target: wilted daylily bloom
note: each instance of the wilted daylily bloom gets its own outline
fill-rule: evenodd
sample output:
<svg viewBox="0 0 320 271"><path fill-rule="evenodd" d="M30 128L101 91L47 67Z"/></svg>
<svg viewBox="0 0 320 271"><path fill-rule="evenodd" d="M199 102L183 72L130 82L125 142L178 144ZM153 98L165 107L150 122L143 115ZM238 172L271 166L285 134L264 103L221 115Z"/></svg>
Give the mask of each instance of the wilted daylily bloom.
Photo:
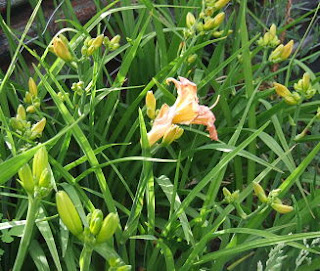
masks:
<svg viewBox="0 0 320 271"><path fill-rule="evenodd" d="M148 138L150 146L163 137L165 133L169 130L172 124L197 124L206 125L209 132L210 138L213 140L218 140L217 132L214 124L215 120L215 117L209 107L201 105L199 105L199 100L197 96L197 87L194 83L183 77L179 77L179 81L173 78L168 78L166 83L173 82L177 88L178 96L174 104L170 108L167 104L163 104L156 118L155 119L151 130L148 134Z"/></svg>

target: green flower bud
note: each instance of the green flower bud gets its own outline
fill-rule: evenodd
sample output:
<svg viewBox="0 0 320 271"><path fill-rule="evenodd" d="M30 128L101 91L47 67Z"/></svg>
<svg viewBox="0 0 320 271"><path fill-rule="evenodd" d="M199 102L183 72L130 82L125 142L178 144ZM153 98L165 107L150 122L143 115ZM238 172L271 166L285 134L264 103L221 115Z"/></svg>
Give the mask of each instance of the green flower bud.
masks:
<svg viewBox="0 0 320 271"><path fill-rule="evenodd" d="M191 64L195 62L198 56L196 55L198 54L193 54L189 56L187 60L188 63Z"/></svg>
<svg viewBox="0 0 320 271"><path fill-rule="evenodd" d="M31 105L27 107L26 112L29 113L35 113L36 109L37 108L33 105Z"/></svg>
<svg viewBox="0 0 320 271"><path fill-rule="evenodd" d="M34 191L34 186L35 186L32 174L31 169L28 163L19 169L18 174L21 181L23 187L27 193L33 195Z"/></svg>
<svg viewBox="0 0 320 271"><path fill-rule="evenodd" d="M28 83L29 93L30 93L32 97L37 97L38 93L37 86L33 78L31 77L30 76Z"/></svg>
<svg viewBox="0 0 320 271"><path fill-rule="evenodd" d="M24 99L24 102L28 104L31 104L32 102L32 96L30 92L26 92Z"/></svg>
<svg viewBox="0 0 320 271"><path fill-rule="evenodd" d="M121 37L120 35L117 35L113 37L110 41L111 44L119 44Z"/></svg>
<svg viewBox="0 0 320 271"><path fill-rule="evenodd" d="M33 161L33 177L35 178L35 182L38 183L40 179L40 177L43 171L47 168L48 164L48 154L45 147L41 147L36 153L34 156Z"/></svg>
<svg viewBox="0 0 320 271"><path fill-rule="evenodd" d="M106 216L104 220L99 233L96 238L96 242L98 243L102 243L105 242L112 237L119 225L119 219L117 214L115 213L109 213L108 216Z"/></svg>
<svg viewBox="0 0 320 271"><path fill-rule="evenodd" d="M52 189L51 188L52 186L51 183L51 175L49 170L47 169L49 168L45 168L42 172L39 180L39 187L48 188Z"/></svg>
<svg viewBox="0 0 320 271"><path fill-rule="evenodd" d="M67 193L63 191L60 191L56 193L56 199L57 209L60 217L63 222L71 233L76 236L80 235L83 231L83 228L81 220L79 215L73 203Z"/></svg>
<svg viewBox="0 0 320 271"><path fill-rule="evenodd" d="M253 182L253 188L255 193L259 199L262 203L266 203L268 200L268 199L264 190L261 185L255 182Z"/></svg>
<svg viewBox="0 0 320 271"><path fill-rule="evenodd" d="M41 136L42 133L45 127L46 123L46 118L42 118L41 120L32 126L31 131L31 139L33 139L37 137Z"/></svg>
<svg viewBox="0 0 320 271"><path fill-rule="evenodd" d="M15 117L12 117L10 120L10 124L13 129L17 131L21 131L21 132L25 130L26 126L25 128L25 121L19 120Z"/></svg>
<svg viewBox="0 0 320 271"><path fill-rule="evenodd" d="M19 120L26 120L26 112L24 106L20 104L17 109L17 114L16 118Z"/></svg>
<svg viewBox="0 0 320 271"><path fill-rule="evenodd" d="M192 26L194 26L196 22L196 18L195 17L191 12L188 12L186 18L186 26L190 29L194 27Z"/></svg>
<svg viewBox="0 0 320 271"><path fill-rule="evenodd" d="M97 235L100 231L102 225L103 219L103 214L101 210L97 209L95 209L90 217L89 226L90 231L93 235Z"/></svg>

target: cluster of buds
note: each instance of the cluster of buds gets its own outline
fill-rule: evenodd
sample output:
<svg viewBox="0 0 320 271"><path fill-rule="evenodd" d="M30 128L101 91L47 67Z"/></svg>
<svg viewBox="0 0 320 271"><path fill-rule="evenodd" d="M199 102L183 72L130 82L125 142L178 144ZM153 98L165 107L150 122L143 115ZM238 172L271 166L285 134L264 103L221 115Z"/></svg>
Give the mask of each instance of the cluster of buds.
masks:
<svg viewBox="0 0 320 271"><path fill-rule="evenodd" d="M94 52L95 52L103 45L105 46L107 50L113 51L120 47L120 35L117 35L110 40L106 35L105 37L102 33L95 38L92 38L88 37L84 42L84 44L81 50L82 56L87 57L92 56Z"/></svg>
<svg viewBox="0 0 320 271"><path fill-rule="evenodd" d="M232 204L235 208L238 214L241 218L246 219L247 217L247 215L243 210L239 202L239 190L237 190L232 193L225 187L223 189L224 201L229 204Z"/></svg>
<svg viewBox="0 0 320 271"><path fill-rule="evenodd" d="M59 36L54 38L52 41L52 45L49 46L49 50L55 54L56 56L60 58L66 62L72 62L75 58L71 49L69 45L69 41L68 40L64 35L60 34Z"/></svg>
<svg viewBox="0 0 320 271"><path fill-rule="evenodd" d="M17 113L16 116L11 118L10 121L11 127L19 134L30 140L33 140L41 136L46 124L46 118L42 118L42 119L31 126L31 122L27 120L27 116L26 111L23 105L20 104L17 109Z"/></svg>
<svg viewBox="0 0 320 271"><path fill-rule="evenodd" d="M270 206L276 211L281 214L285 214L290 212L293 211L293 207L282 203L281 199L278 198L278 196L281 191L280 189L276 189L269 192L268 197L261 185L255 182L253 182L253 188L256 195L261 202Z"/></svg>
<svg viewBox="0 0 320 271"><path fill-rule="evenodd" d="M28 83L28 90L25 95L24 100L25 103L29 105L28 106L26 109L26 112L30 113L34 113L40 106L40 100L38 96L38 89L36 84L33 78L30 77Z"/></svg>
<svg viewBox="0 0 320 271"><path fill-rule="evenodd" d="M80 82L74 83L72 84L71 88L77 95L81 96L84 92L84 82L82 81L78 81Z"/></svg>
<svg viewBox="0 0 320 271"><path fill-rule="evenodd" d="M186 25L187 27L184 33L186 37L192 36L196 31L202 35L207 34L211 34L215 37L220 37L224 31L217 31L217 30L224 20L225 16L225 12L216 13L221 9L231 0L212 0L210 1L206 1L204 11L201 12L198 21L195 17L191 12L188 12L186 19Z"/></svg>
<svg viewBox="0 0 320 271"><path fill-rule="evenodd" d="M19 180L21 184L25 190L28 195L35 198L42 198L48 195L52 189L51 174L51 170L48 161L48 155L45 147L41 147L35 154L33 159L32 170L28 163L23 166L18 172L20 180Z"/></svg>
<svg viewBox="0 0 320 271"><path fill-rule="evenodd" d="M303 78L298 81L299 82L294 84L294 89L307 99L309 99L313 97L316 93L316 89L314 89L310 81L310 77L309 73L304 73Z"/></svg>
<svg viewBox="0 0 320 271"><path fill-rule="evenodd" d="M276 48L272 51L269 57L269 61L276 63L281 62L287 59L290 55L293 49L294 42L291 40L285 45L281 44Z"/></svg>
<svg viewBox="0 0 320 271"><path fill-rule="evenodd" d="M269 47L273 48L278 45L280 44L280 40L278 38L276 34L276 31L277 29L275 24L272 24L268 32L265 33L263 37L260 38L257 42L257 44L263 47Z"/></svg>
<svg viewBox="0 0 320 271"><path fill-rule="evenodd" d="M114 213L110 213L104 218L101 210L97 209L87 215L87 226L83 226L83 224L80 218L79 214L74 205L74 204L66 192L62 191L58 191L56 195L56 199L57 209L60 217L62 221L71 233L85 243L92 246L96 244L100 244L105 242L109 240L113 235L119 226L119 220L118 215Z"/></svg>
<svg viewBox="0 0 320 271"><path fill-rule="evenodd" d="M301 102L302 99L299 93L297 92L290 92L290 90L285 86L281 84L274 82L273 84L277 94L283 98L287 104L291 105L295 105Z"/></svg>

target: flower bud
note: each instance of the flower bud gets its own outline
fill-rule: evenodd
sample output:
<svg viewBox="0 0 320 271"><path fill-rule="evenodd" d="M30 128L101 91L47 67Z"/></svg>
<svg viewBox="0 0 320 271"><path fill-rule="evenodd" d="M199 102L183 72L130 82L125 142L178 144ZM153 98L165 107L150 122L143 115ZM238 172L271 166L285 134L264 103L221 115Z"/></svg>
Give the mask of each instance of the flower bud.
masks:
<svg viewBox="0 0 320 271"><path fill-rule="evenodd" d="M56 200L57 208L60 218L71 233L76 236L80 235L83 231L83 228L81 220L79 215L73 203L67 193L63 191L60 191L56 193Z"/></svg>
<svg viewBox="0 0 320 271"><path fill-rule="evenodd" d="M102 224L100 231L97 236L96 238L96 242L98 243L102 243L105 242L112 237L119 225L119 219L117 214L115 213L109 213L105 218Z"/></svg>
<svg viewBox="0 0 320 271"><path fill-rule="evenodd" d="M162 142L163 145L166 146L170 145L172 142L180 138L182 135L184 131L183 129L178 126L173 124L168 131L164 134Z"/></svg>
<svg viewBox="0 0 320 271"><path fill-rule="evenodd" d="M26 112L29 113L35 113L36 109L37 108L33 105L31 105L27 107Z"/></svg>
<svg viewBox="0 0 320 271"><path fill-rule="evenodd" d="M291 94L291 93L286 86L283 85L275 82L273 84L276 91L279 96L283 97L290 96Z"/></svg>
<svg viewBox="0 0 320 271"><path fill-rule="evenodd" d="M43 146L38 150L34 156L33 161L33 168L32 166L33 174L34 179L35 177L35 182L38 183L41 175L43 171L47 168L48 164L48 156L46 148Z"/></svg>
<svg viewBox="0 0 320 271"><path fill-rule="evenodd" d="M320 107L318 107L316 115L317 119L320 119Z"/></svg>
<svg viewBox="0 0 320 271"><path fill-rule="evenodd" d="M102 226L103 218L103 214L101 210L97 209L95 209L91 215L90 217L89 226L90 231L93 235L97 235L99 233Z"/></svg>
<svg viewBox="0 0 320 271"><path fill-rule="evenodd" d="M113 37L110 41L111 44L116 43L114 44L118 44L120 42L121 36L119 35L117 35Z"/></svg>
<svg viewBox="0 0 320 271"><path fill-rule="evenodd" d="M226 187L223 187L223 194L226 199L230 197L231 197L232 194L231 193Z"/></svg>
<svg viewBox="0 0 320 271"><path fill-rule="evenodd" d="M215 22L214 18L207 18L205 21L204 25L203 26L203 30L206 31L213 30L211 29L215 28Z"/></svg>
<svg viewBox="0 0 320 271"><path fill-rule="evenodd" d="M21 181L23 187L27 193L33 195L34 191L34 182L32 174L31 169L28 163L19 169L18 174Z"/></svg>
<svg viewBox="0 0 320 271"><path fill-rule="evenodd" d="M51 175L49 170L47 169L49 168L45 168L42 172L39 180L39 187L44 188L50 188L51 190Z"/></svg>
<svg viewBox="0 0 320 271"><path fill-rule="evenodd" d="M45 127L46 123L46 118L42 118L41 120L32 126L31 131L31 137L34 138L41 136L42 133Z"/></svg>
<svg viewBox="0 0 320 271"><path fill-rule="evenodd" d="M274 62L274 63L279 62L281 61L281 57L280 57L282 53L284 46L285 45L281 44L272 51L269 57L269 61Z"/></svg>
<svg viewBox="0 0 320 271"><path fill-rule="evenodd" d="M282 61L286 60L290 55L292 51L294 43L294 41L292 40L290 41L284 46L281 54L280 57Z"/></svg>
<svg viewBox="0 0 320 271"><path fill-rule="evenodd" d="M26 92L24 99L24 102L28 104L31 104L32 102L32 96L30 92Z"/></svg>
<svg viewBox="0 0 320 271"><path fill-rule="evenodd" d="M217 10L221 9L226 6L229 2L231 0L219 0L214 4L214 8Z"/></svg>
<svg viewBox="0 0 320 271"><path fill-rule="evenodd" d="M213 27L215 28L220 26L224 20L225 16L225 14L226 13L222 12L220 13L214 17Z"/></svg>
<svg viewBox="0 0 320 271"><path fill-rule="evenodd" d="M152 91L148 91L146 97L146 102L147 114L150 119L154 119L156 116L156 99Z"/></svg>
<svg viewBox="0 0 320 271"><path fill-rule="evenodd" d="M273 203L272 202L271 207L279 213L281 214L285 214L290 212L293 211L293 207L291 206L282 204L281 200L277 199L279 200L275 203Z"/></svg>
<svg viewBox="0 0 320 271"><path fill-rule="evenodd" d="M59 37L55 37L53 40L53 46L54 52L58 57L62 59L66 62L69 62L73 60L73 57L69 50L68 45L68 41L63 35L59 35Z"/></svg>
<svg viewBox="0 0 320 271"><path fill-rule="evenodd" d="M186 18L186 24L187 28L192 29L196 22L196 19L194 15L190 12L188 12Z"/></svg>
<svg viewBox="0 0 320 271"><path fill-rule="evenodd" d="M17 109L17 113L16 118L19 120L26 120L26 112L24 106L20 104Z"/></svg>
<svg viewBox="0 0 320 271"><path fill-rule="evenodd" d="M264 190L261 185L255 182L253 182L253 188L255 193L259 199L262 203L266 203L268 200L267 196L266 195Z"/></svg>
<svg viewBox="0 0 320 271"><path fill-rule="evenodd" d="M109 45L109 49L112 51L113 51L120 47L120 44L119 44L121 37L120 35L117 35L113 37L110 41L108 45Z"/></svg>
<svg viewBox="0 0 320 271"><path fill-rule="evenodd" d="M37 86L33 78L31 77L30 76L28 83L29 93L30 93L32 97L37 97L38 93Z"/></svg>
<svg viewBox="0 0 320 271"><path fill-rule="evenodd" d="M269 31L272 36L276 36L276 25L274 24L272 24L269 30Z"/></svg>
<svg viewBox="0 0 320 271"><path fill-rule="evenodd" d="M102 34L98 36L94 39L93 40L92 45L96 48L102 47L101 46L104 40L104 35Z"/></svg>
<svg viewBox="0 0 320 271"><path fill-rule="evenodd" d="M191 64L195 62L198 56L196 55L198 54L193 54L189 56L187 60L188 63Z"/></svg>
<svg viewBox="0 0 320 271"><path fill-rule="evenodd" d="M13 129L19 131L24 131L26 127L25 128L24 121L20 120L19 121L16 117L12 117L10 120L10 124Z"/></svg>

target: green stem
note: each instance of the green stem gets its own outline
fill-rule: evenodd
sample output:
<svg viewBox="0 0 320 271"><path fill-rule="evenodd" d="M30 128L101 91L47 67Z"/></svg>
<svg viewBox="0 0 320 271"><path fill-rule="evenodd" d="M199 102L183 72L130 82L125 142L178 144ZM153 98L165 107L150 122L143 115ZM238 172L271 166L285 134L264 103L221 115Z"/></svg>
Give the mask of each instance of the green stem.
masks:
<svg viewBox="0 0 320 271"><path fill-rule="evenodd" d="M80 271L89 271L91 261L91 257L93 249L92 246L89 245L85 243L81 253L79 262L80 266Z"/></svg>
<svg viewBox="0 0 320 271"><path fill-rule="evenodd" d="M26 223L24 229L22 239L21 239L16 259L12 271L20 271L24 262L25 257L28 250L29 244L32 236L33 228L35 223L36 217L40 202L39 199L33 198L30 195L28 198L28 210L26 219Z"/></svg>

